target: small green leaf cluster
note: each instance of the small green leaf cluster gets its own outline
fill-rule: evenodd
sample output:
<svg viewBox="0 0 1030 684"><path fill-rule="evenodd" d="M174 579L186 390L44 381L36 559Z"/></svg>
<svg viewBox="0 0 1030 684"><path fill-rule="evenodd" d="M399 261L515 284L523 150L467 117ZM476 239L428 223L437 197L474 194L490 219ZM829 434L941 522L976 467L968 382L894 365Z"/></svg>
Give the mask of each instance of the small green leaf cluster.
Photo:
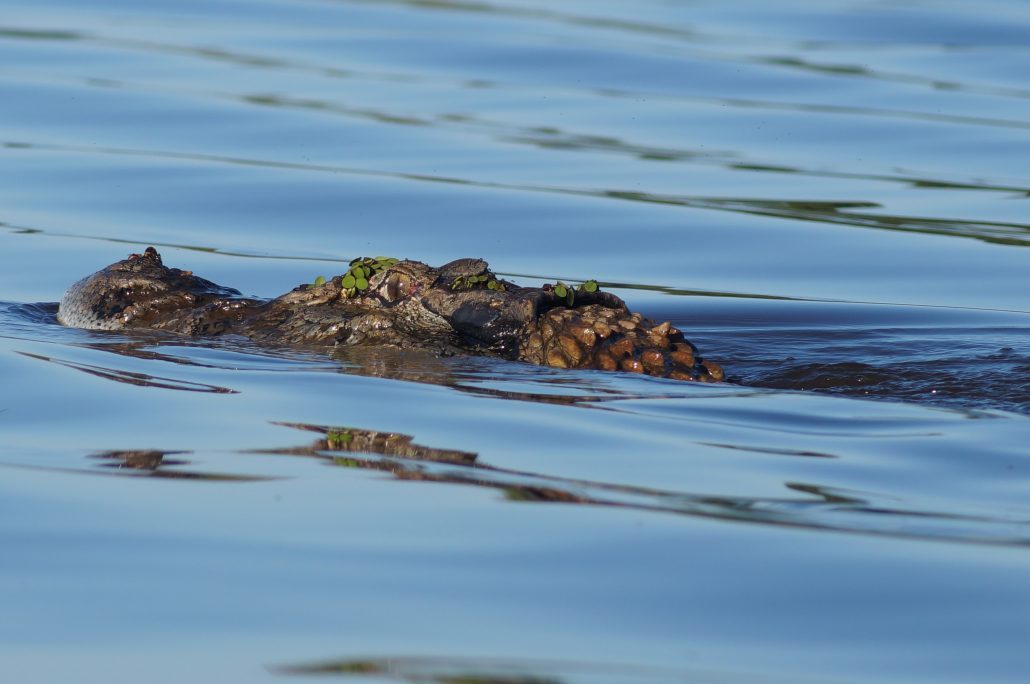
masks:
<svg viewBox="0 0 1030 684"><path fill-rule="evenodd" d="M484 285L488 289L500 292L504 292L507 289L503 282L496 280L491 274L480 274L482 275L459 276L452 281L451 286L451 290L466 289L472 289L475 287Z"/></svg>
<svg viewBox="0 0 1030 684"><path fill-rule="evenodd" d="M353 433L349 431L337 430L331 430L326 433L326 437L327 443L330 448L338 448L353 441L354 437Z"/></svg>
<svg viewBox="0 0 1030 684"><path fill-rule="evenodd" d="M379 257L360 257L351 261L349 270L343 275L341 285L347 298L353 297L360 291L368 290L369 280L375 275L398 263L398 259L390 257L377 256Z"/></svg>
<svg viewBox="0 0 1030 684"><path fill-rule="evenodd" d="M584 282L576 288L559 281L553 286L549 286L554 293L559 298L565 298L568 307L572 307L574 304L576 292L583 293L594 293L600 288L596 280L591 279Z"/></svg>

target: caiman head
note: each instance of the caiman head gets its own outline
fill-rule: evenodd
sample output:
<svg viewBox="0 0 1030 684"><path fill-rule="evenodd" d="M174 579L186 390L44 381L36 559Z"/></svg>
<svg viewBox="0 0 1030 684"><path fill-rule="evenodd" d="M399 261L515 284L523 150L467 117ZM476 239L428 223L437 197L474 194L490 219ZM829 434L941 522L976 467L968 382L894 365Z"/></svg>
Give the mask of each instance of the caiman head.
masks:
<svg viewBox="0 0 1030 684"><path fill-rule="evenodd" d="M149 248L74 284L61 302L58 318L65 325L97 329L149 327L199 336L231 332L277 346L383 345L445 354L478 353L563 368L590 368L628 371L687 380L715 381L723 378L721 367L700 358L695 347L668 322L658 325L629 310L618 296L592 288L522 287L498 277L482 259L460 259L436 268L417 261L378 260L355 279L355 269L326 281L303 285L269 302L244 298L235 290L225 288L181 270L165 267L155 249Z"/></svg>

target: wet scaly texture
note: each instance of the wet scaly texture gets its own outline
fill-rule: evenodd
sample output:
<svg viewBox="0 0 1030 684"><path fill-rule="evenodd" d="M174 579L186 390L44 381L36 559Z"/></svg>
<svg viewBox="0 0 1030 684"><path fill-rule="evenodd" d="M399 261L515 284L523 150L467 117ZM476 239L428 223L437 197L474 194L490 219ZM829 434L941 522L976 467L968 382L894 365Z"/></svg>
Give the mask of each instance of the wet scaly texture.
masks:
<svg viewBox="0 0 1030 684"><path fill-rule="evenodd" d="M367 345L426 350L443 355L476 353L555 367L628 371L681 380L720 381L725 376L720 366L701 357L696 347L668 322L657 324L630 310L620 298L593 288L561 297L555 287L522 287L496 277L482 259L459 259L435 269L418 261L393 261L370 275L361 290L354 288L346 275L301 286L269 302L242 297L238 291L220 286L185 271L166 267L152 246L75 283L61 301L57 319L69 326L96 329L154 328L196 336L235 333L269 345L303 347Z"/></svg>
<svg viewBox="0 0 1030 684"><path fill-rule="evenodd" d="M575 308L557 307L540 316L536 329L520 344L519 357L530 362L561 368L592 368L640 373L682 380L721 381L725 375L719 365L702 359L695 346L686 339L680 331L667 322L657 325L637 313L594 304Z"/></svg>

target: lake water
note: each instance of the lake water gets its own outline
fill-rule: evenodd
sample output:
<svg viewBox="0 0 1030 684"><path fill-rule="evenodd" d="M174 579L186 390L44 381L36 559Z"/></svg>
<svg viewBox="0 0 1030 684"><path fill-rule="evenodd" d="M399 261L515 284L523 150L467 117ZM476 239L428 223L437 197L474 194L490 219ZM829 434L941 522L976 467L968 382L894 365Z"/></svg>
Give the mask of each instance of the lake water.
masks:
<svg viewBox="0 0 1030 684"><path fill-rule="evenodd" d="M0 679L13 682L300 682L335 675L348 682L530 683L1023 682L1030 667L1030 13L1023 1L863 1L220 0L0 2ZM346 350L335 356L264 350L244 342L72 330L55 324L55 303L74 280L152 244L169 263L254 295L271 297L370 253L438 263L475 255L520 284L595 279L649 317L671 321L728 371L729 383L705 386L622 374L551 369L480 358L441 358L379 350Z"/></svg>

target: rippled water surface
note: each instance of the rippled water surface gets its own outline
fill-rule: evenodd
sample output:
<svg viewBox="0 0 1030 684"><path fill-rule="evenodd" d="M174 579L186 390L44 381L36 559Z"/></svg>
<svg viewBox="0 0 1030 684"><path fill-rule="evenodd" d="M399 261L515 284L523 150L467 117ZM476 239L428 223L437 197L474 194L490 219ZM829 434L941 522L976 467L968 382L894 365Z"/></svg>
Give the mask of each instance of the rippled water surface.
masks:
<svg viewBox="0 0 1030 684"><path fill-rule="evenodd" d="M296 0L0 2L0 666L3 681L275 682L337 677L349 682L1024 682L1030 667L1030 171L1030 15L1020 0L805 2ZM727 370L729 383L703 386L624 374L549 369L495 360L349 348L333 355L259 348L238 338L191 340L160 333L87 332L57 325L54 304L71 282L150 244L170 263L253 295L271 297L364 254L390 254L435 264L475 255L520 284L596 279L647 316L672 322Z"/></svg>

